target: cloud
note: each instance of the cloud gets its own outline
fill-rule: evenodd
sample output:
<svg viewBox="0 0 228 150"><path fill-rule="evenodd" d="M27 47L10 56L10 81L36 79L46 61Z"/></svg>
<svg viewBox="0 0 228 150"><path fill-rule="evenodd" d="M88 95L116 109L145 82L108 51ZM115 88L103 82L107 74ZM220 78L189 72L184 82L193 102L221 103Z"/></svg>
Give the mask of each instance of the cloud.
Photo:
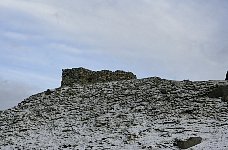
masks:
<svg viewBox="0 0 228 150"><path fill-rule="evenodd" d="M13 82L1 79L0 80L0 101L1 105L0 106L0 110L2 110L13 107L14 106L18 103L32 94L35 94L33 93L38 91L33 91L28 85L18 82Z"/></svg>
<svg viewBox="0 0 228 150"><path fill-rule="evenodd" d="M49 51L55 51L56 54L61 50L70 55L73 52L76 57L81 56L80 54L89 53L93 54L98 52L107 55L111 55L117 57L121 62L125 62L125 58L136 65L144 65L134 61L138 59L145 59L152 64L160 62L160 68L174 68L172 73L175 73L177 69L185 70L189 67L188 72L196 72L192 69L195 68L203 69L207 62L218 63L217 57L221 58L226 61L223 54L227 46L223 40L228 36L220 31L222 29L227 32L224 24L227 24L226 17L226 8L227 4L224 0L220 2L210 1L205 2L191 1L182 2L178 0L169 1L165 0L150 1L146 0L140 1L131 1L127 0L119 2L111 0L82 1L82 0L62 2L63 1L32 1L22 0L18 1L12 0L3 0L0 4L3 7L26 14L38 21L42 28L37 27L36 29L43 33L44 40L31 39L29 41L34 43L34 45L42 48L43 53L49 53ZM30 37L32 33L28 36L23 36L24 33L17 33L7 32L7 36L16 39ZM194 64L194 59L202 65ZM176 74L177 78L183 78L183 76ZM35 49L30 46L29 49ZM29 46L26 42L24 45ZM198 78L202 79L204 76Z"/></svg>

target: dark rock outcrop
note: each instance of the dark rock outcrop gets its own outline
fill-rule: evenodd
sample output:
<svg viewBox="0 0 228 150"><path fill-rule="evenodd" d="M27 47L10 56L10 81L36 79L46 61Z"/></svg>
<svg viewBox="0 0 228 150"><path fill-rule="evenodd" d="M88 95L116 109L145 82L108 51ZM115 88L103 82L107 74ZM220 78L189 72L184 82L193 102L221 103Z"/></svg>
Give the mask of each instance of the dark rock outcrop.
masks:
<svg viewBox="0 0 228 150"><path fill-rule="evenodd" d="M49 95L53 92L49 89L48 89L45 91L45 95Z"/></svg>
<svg viewBox="0 0 228 150"><path fill-rule="evenodd" d="M77 84L88 84L102 82L118 81L125 80L136 79L137 77L133 73L124 71L118 70L114 72L108 70L94 71L89 70L84 68L74 68L70 69L63 69L62 72L62 79L61 86L71 86L76 83Z"/></svg>
<svg viewBox="0 0 228 150"><path fill-rule="evenodd" d="M218 86L216 87L208 93L208 97L213 98L222 98L222 100L228 102L228 86L226 85L221 85L223 86Z"/></svg>
<svg viewBox="0 0 228 150"><path fill-rule="evenodd" d="M202 138L200 137L190 137L189 139L185 140L177 140L174 142L174 146L176 146L181 149L187 149L191 147L201 143L202 142Z"/></svg>
<svg viewBox="0 0 228 150"><path fill-rule="evenodd" d="M225 80L228 80L228 71L227 71Z"/></svg>

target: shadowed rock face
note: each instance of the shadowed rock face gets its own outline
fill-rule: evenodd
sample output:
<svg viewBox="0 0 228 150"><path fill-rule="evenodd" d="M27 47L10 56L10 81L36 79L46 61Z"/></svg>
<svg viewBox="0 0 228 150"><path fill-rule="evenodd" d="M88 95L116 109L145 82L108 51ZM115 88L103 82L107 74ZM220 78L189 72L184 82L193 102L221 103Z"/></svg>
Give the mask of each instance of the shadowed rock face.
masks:
<svg viewBox="0 0 228 150"><path fill-rule="evenodd" d="M191 137L188 139L183 141L181 140L177 140L175 141L174 146L176 146L181 149L187 149L191 147L201 143L202 139L201 137Z"/></svg>
<svg viewBox="0 0 228 150"><path fill-rule="evenodd" d="M225 80L228 80L228 71L227 71Z"/></svg>
<svg viewBox="0 0 228 150"><path fill-rule="evenodd" d="M118 81L125 80L136 79L136 75L130 72L126 72L124 71L118 70L114 72L108 70L94 71L89 70L84 68L73 68L71 69L63 69L62 74L62 79L61 86L71 86L76 83L77 84L88 84L102 82Z"/></svg>
<svg viewBox="0 0 228 150"><path fill-rule="evenodd" d="M223 101L224 101L228 102L228 86L226 85L221 85L223 86L218 86L214 88L211 92L208 93L208 97L213 98L220 98L221 97Z"/></svg>

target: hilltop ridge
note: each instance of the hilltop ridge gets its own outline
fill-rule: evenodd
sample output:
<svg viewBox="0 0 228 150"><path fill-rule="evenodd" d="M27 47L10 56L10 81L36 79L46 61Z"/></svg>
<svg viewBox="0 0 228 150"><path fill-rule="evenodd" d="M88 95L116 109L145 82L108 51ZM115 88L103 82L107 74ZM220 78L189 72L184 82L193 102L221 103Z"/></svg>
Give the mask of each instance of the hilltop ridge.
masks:
<svg viewBox="0 0 228 150"><path fill-rule="evenodd" d="M197 81L193 82L188 80L180 81L175 81L163 79L156 77L141 79L134 79L117 81L99 82L87 84L80 84L76 83L69 86L62 86L58 88L33 95L23 101L11 109L0 112L0 149L78 149L82 150L87 149L110 149L114 150L119 149L143 149L147 150L162 149L176 149L190 147L197 149L228 149L228 131L228 105L226 101L226 89L228 82L224 80L218 81ZM191 138L198 140L195 143ZM219 88L224 90L220 92Z"/></svg>

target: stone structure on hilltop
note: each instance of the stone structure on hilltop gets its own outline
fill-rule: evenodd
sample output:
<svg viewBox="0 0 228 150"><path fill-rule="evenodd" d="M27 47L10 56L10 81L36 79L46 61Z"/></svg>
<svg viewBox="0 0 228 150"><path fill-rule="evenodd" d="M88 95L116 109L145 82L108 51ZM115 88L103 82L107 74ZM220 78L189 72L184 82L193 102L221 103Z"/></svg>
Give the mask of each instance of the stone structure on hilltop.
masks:
<svg viewBox="0 0 228 150"><path fill-rule="evenodd" d="M118 70L114 72L108 70L94 71L89 70L81 67L81 68L63 69L62 72L62 77L61 86L71 86L76 83L77 84L88 84L102 82L118 81L123 80L137 79L136 75L135 75L131 72L127 72L119 70Z"/></svg>

